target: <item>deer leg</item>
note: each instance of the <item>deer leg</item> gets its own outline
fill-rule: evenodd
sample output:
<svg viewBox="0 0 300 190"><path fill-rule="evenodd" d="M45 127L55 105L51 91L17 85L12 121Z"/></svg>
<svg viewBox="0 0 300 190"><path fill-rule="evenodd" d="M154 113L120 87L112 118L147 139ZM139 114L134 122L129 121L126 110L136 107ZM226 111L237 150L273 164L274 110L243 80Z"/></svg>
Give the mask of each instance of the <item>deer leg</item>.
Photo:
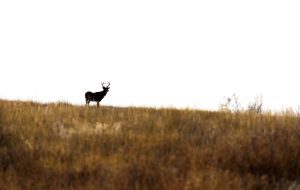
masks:
<svg viewBox="0 0 300 190"><path fill-rule="evenodd" d="M97 102L97 107L99 107L99 102Z"/></svg>

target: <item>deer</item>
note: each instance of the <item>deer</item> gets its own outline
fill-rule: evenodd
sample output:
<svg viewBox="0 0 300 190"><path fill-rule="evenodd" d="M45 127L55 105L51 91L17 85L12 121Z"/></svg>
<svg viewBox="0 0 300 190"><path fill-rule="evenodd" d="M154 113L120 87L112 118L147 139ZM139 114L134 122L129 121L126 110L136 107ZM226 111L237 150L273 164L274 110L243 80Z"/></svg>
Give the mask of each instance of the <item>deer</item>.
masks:
<svg viewBox="0 0 300 190"><path fill-rule="evenodd" d="M86 103L88 106L90 102L93 101L97 102L97 106L99 107L99 103L106 95L109 90L110 86L110 82L109 81L107 86L104 86L105 83L103 82L101 83L103 90L99 92L95 92L95 93L89 91L85 93L85 97Z"/></svg>

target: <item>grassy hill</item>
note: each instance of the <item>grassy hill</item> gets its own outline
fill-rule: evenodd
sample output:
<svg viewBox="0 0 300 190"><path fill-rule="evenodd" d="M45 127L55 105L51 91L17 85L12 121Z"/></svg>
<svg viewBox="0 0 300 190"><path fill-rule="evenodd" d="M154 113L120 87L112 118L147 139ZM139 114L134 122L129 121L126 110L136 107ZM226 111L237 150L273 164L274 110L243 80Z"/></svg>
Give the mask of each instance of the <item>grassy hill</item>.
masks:
<svg viewBox="0 0 300 190"><path fill-rule="evenodd" d="M292 112L279 114L244 112L232 113L223 111L215 112L192 110L141 108L96 107L76 106L64 103L42 104L31 102L12 101L0 100L0 189L103 189L112 190L147 189L151 190L158 189L174 190L195 189L276 189L300 189L300 118Z"/></svg>

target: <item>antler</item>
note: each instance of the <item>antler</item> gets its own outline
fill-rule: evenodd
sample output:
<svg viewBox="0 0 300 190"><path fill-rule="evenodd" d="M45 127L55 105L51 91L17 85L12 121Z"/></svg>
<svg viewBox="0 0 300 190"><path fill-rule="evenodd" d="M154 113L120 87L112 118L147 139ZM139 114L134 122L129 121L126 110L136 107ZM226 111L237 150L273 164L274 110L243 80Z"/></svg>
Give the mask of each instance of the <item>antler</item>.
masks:
<svg viewBox="0 0 300 190"><path fill-rule="evenodd" d="M103 82L101 82L101 83L101 84L103 88L105 83Z"/></svg>
<svg viewBox="0 0 300 190"><path fill-rule="evenodd" d="M107 87L111 86L110 85L110 82L109 80Z"/></svg>

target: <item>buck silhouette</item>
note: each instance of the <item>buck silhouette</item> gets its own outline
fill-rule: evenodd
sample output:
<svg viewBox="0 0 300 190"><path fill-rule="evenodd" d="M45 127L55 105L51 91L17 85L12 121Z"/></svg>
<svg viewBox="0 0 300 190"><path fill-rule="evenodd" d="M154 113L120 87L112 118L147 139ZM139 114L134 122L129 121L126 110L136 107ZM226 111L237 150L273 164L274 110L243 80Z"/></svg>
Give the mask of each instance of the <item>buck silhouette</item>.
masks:
<svg viewBox="0 0 300 190"><path fill-rule="evenodd" d="M90 101L94 101L97 102L97 106L99 106L99 102L103 99L109 90L110 82L109 82L107 86L106 85L105 87L103 82L101 83L103 90L104 91L96 92L94 93L89 91L85 93L86 104L89 105Z"/></svg>

